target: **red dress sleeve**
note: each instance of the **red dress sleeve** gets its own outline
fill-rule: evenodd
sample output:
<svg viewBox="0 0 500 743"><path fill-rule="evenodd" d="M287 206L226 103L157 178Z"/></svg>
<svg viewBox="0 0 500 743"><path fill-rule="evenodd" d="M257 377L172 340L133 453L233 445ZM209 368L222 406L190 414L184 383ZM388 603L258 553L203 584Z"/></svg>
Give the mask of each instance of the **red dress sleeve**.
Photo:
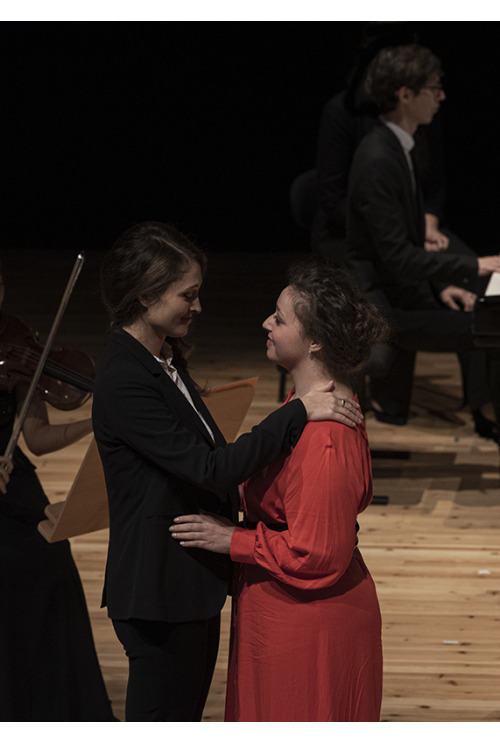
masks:
<svg viewBox="0 0 500 743"><path fill-rule="evenodd" d="M364 428L353 429L331 422L320 422L307 425L297 445L287 460L279 476L278 486L281 490L288 529L280 532L274 531L261 522L255 530L235 529L231 544L231 558L235 561L259 565L280 581L299 588L316 589L331 586L345 573L352 559L356 541L356 516L371 501L372 493L370 457Z"/></svg>

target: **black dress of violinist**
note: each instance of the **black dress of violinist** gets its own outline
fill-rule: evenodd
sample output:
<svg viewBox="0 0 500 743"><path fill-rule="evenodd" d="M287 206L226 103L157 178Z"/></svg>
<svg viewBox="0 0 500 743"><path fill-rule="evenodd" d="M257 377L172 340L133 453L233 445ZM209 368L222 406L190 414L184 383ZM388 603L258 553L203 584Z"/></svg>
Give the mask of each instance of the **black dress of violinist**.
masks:
<svg viewBox="0 0 500 743"><path fill-rule="evenodd" d="M44 509L48 502L33 465L17 445L10 460L0 455L0 722L75 721L114 721L96 653L84 593L68 542L48 543L37 530L37 523L44 519ZM39 395L35 394L22 429L27 448L37 456L60 449L75 442L91 432L91 419L60 425L50 425L46 404ZM12 390L0 389L0 452L6 452L15 418L30 385L20 380ZM5 289L0 271L0 322L5 320L1 314Z"/></svg>

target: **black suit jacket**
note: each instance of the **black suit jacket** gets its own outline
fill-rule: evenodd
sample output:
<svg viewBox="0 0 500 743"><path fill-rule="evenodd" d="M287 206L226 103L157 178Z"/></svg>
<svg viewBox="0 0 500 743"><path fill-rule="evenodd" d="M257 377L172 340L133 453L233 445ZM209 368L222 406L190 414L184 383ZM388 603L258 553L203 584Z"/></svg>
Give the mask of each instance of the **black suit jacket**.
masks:
<svg viewBox="0 0 500 743"><path fill-rule="evenodd" d="M379 110L375 102L366 92L362 81L330 99L324 107L319 128L316 163L318 194L318 206L312 229L312 244L316 245L333 238L345 239L346 231L348 177L355 151L364 137L378 124ZM438 112L430 125L419 128L415 135L415 146L413 151L419 170L424 200L424 212L436 215L440 223L444 220L445 178L441 139L440 116Z"/></svg>
<svg viewBox="0 0 500 743"><path fill-rule="evenodd" d="M378 299L386 297L389 305L411 310L434 301L434 290L450 284L461 286L474 290L477 283L477 257L424 251L425 230L424 211L417 178L417 194L413 192L410 170L402 148L395 134L384 124L379 122L361 142L354 156L349 179L347 226L348 263L358 275L366 290L373 293Z"/></svg>
<svg viewBox="0 0 500 743"><path fill-rule="evenodd" d="M186 372L179 372L197 407L214 433L214 442L193 407L145 347L125 331L114 333L97 371L93 399L93 427L104 470L109 501L110 533L103 603L113 619L136 618L177 622L208 618L216 615L223 606L227 593L230 562L228 557L199 550L182 548L171 536L168 529L176 515L198 512L202 509L236 519L238 504L237 485L274 459L298 439L306 422L305 407L298 400L276 411L252 431L228 446Z"/></svg>

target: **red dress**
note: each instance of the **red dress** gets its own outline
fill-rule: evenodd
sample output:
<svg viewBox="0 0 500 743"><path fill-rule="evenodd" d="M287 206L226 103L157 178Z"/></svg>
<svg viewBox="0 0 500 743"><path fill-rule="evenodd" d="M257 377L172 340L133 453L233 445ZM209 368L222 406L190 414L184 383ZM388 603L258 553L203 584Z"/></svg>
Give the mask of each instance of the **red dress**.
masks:
<svg viewBox="0 0 500 743"><path fill-rule="evenodd" d="M356 546L356 516L370 504L372 496L371 464L366 432L363 424L354 429L335 422L308 423L294 451L250 479L244 486L246 517L251 522L258 522L255 529L237 528L231 541L231 558L239 564L235 584L225 721L379 721L382 692L381 618L374 583Z"/></svg>

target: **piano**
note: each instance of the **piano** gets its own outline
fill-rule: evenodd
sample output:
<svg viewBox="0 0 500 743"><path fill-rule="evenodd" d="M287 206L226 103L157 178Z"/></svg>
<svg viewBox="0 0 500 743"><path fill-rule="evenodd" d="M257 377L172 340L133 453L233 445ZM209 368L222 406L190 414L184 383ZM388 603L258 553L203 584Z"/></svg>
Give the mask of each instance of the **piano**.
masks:
<svg viewBox="0 0 500 743"><path fill-rule="evenodd" d="M500 421L500 273L493 273L488 283L484 296L477 300L473 313L473 337L475 347L484 349L486 359L486 369L488 383L497 420ZM497 442L500 444L500 437Z"/></svg>
<svg viewBox="0 0 500 743"><path fill-rule="evenodd" d="M473 333L475 346L479 348L500 348L500 273L493 273L490 278L484 296L479 298L476 303L473 313Z"/></svg>

